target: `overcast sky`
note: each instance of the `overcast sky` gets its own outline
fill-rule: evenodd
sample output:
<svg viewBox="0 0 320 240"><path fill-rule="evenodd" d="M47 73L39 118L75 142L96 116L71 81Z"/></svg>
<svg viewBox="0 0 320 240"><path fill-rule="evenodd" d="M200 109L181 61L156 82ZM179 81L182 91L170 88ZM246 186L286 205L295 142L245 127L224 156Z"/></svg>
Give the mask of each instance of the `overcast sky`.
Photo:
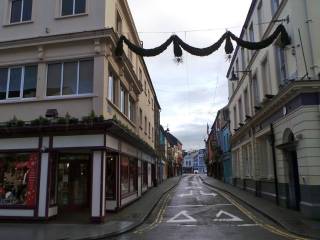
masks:
<svg viewBox="0 0 320 240"><path fill-rule="evenodd" d="M220 50L208 57L195 57L184 52L183 63L178 65L174 61L172 46L164 54L151 58L145 58L161 107L161 123L165 128L169 127L171 133L175 135L183 144L185 150L204 148L204 140L206 136L207 123L211 126L218 110L226 105L228 100L228 93L226 75L229 64L222 46ZM145 48L152 48L162 43L174 33L193 46L200 47L205 47L217 41L227 29L238 35L240 32L250 5L251 0L147 0L128 0L137 29Z"/></svg>

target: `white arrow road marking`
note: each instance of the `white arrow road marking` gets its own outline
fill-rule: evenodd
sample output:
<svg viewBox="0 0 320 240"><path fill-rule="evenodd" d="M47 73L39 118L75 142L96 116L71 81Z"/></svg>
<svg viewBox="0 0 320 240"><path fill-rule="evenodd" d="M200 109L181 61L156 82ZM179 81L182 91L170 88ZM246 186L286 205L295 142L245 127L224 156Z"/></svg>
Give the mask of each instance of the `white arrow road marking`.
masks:
<svg viewBox="0 0 320 240"><path fill-rule="evenodd" d="M218 195L215 193L204 193L204 192L200 190L200 194L206 196L211 196L215 197Z"/></svg>
<svg viewBox="0 0 320 240"><path fill-rule="evenodd" d="M169 223L184 223L197 222L197 220L192 217L186 213L188 212L186 211L182 211L180 212L166 222ZM185 218L179 219L177 218L181 218L179 217L183 216Z"/></svg>
<svg viewBox="0 0 320 240"><path fill-rule="evenodd" d="M234 215L222 210L220 210L216 215L216 219L213 219L213 221L229 222L243 221L242 219ZM230 218L220 218L221 215L225 215L229 217Z"/></svg>
<svg viewBox="0 0 320 240"><path fill-rule="evenodd" d="M202 189L202 187L196 186L192 186L190 187L185 187L186 190L193 189Z"/></svg>
<svg viewBox="0 0 320 240"><path fill-rule="evenodd" d="M193 192L191 189L190 192L186 194L187 193L181 194L179 194L179 198L180 197L193 196Z"/></svg>

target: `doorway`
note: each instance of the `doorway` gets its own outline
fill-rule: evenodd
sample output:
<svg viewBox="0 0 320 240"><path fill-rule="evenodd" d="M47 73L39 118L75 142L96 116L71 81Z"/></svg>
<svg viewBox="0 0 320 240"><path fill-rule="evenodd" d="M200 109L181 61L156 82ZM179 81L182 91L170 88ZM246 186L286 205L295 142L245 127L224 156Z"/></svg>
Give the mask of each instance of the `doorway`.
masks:
<svg viewBox="0 0 320 240"><path fill-rule="evenodd" d="M66 213L74 212L73 213L88 211L89 212L90 205L91 181L91 161L90 154L75 154L63 153L59 154L58 167L58 196L57 201L59 212Z"/></svg>

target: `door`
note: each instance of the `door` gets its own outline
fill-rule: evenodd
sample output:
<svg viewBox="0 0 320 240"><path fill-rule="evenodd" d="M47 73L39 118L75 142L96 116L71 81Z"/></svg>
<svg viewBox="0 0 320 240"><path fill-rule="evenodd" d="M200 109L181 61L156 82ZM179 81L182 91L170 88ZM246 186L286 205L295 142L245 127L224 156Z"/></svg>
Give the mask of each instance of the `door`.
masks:
<svg viewBox="0 0 320 240"><path fill-rule="evenodd" d="M68 210L76 210L88 208L90 204L90 175L91 171L90 162L90 155L84 154L62 154L59 156L58 169L58 203L59 209Z"/></svg>
<svg viewBox="0 0 320 240"><path fill-rule="evenodd" d="M289 180L288 193L289 197L288 202L288 207L292 209L299 210L300 208L300 197L301 199L300 193L299 174L298 168L297 153L296 151L288 151L287 154L288 163L289 175Z"/></svg>

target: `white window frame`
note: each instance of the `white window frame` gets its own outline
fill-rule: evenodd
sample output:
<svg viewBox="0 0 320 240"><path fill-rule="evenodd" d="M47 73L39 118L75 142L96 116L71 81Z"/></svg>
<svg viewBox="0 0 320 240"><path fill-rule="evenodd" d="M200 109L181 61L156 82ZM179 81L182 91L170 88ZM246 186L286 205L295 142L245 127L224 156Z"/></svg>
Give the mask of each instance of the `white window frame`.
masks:
<svg viewBox="0 0 320 240"><path fill-rule="evenodd" d="M92 89L92 93L79 93L79 89L80 73L79 75L80 69L80 62L83 61L93 61L94 64L94 59L92 58L87 58L85 59L71 60L69 61L69 60L61 62L50 62L46 64L46 83L45 92L46 90L45 97L48 98L66 97L75 96L92 96L94 91L94 89ZM64 64L69 62L75 62L77 63L77 77L76 90L76 94L63 94L63 87L64 79L63 75L64 71ZM61 64L61 70L60 75L61 79L60 86L60 94L58 95L49 96L47 95L48 79L48 73L49 65L52 64ZM92 80L94 83L94 76L92 76Z"/></svg>
<svg viewBox="0 0 320 240"><path fill-rule="evenodd" d="M60 0L60 14L58 14L62 17L65 17L77 15L82 15L87 13L87 0L85 0L85 11L82 13L75 13L75 6L76 0L73 0L73 7L72 14L66 15L62 15L63 5L63 0Z"/></svg>
<svg viewBox="0 0 320 240"><path fill-rule="evenodd" d="M7 69L7 78L6 93L6 97L5 99L1 99L0 102L10 101L15 100L23 100L27 99L29 100L36 99L36 95L35 97L23 97L24 87L25 69L25 67L32 66L37 66L37 70L38 69L38 65L36 64L31 64L29 65L21 65L10 67L2 67ZM10 76L11 78L11 69L19 69L17 68L21 68L20 91L20 96L18 97L13 97L9 98ZM37 85L36 87L36 92L37 90Z"/></svg>
<svg viewBox="0 0 320 240"><path fill-rule="evenodd" d="M17 24L26 23L32 22L32 16L34 5L34 1L32 0L31 15L30 19L28 20L23 20L24 1L26 0L21 0L21 5L20 20L16 22L11 22L12 10L12 2L15 0L9 0L9 7L8 5L9 10L8 13L9 13L7 17L7 24L9 25L13 25Z"/></svg>

